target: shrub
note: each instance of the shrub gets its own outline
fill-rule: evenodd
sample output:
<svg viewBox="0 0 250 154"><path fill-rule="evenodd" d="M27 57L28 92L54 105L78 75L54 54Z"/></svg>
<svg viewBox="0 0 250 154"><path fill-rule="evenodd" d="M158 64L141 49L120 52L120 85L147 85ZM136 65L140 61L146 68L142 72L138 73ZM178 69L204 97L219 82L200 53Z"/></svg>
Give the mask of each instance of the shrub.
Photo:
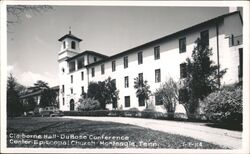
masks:
<svg viewBox="0 0 250 154"><path fill-rule="evenodd" d="M91 98L88 98L84 99L80 99L80 103L78 107L78 110L81 111L81 110L84 111L95 110L100 109L100 105L99 101L95 100Z"/></svg>
<svg viewBox="0 0 250 154"><path fill-rule="evenodd" d="M243 87L239 86L231 85L234 87L225 87L218 91L211 93L205 100L204 98L204 103L206 103L205 111L210 120L217 122L224 122L229 123L227 122L234 123L242 123L242 88Z"/></svg>

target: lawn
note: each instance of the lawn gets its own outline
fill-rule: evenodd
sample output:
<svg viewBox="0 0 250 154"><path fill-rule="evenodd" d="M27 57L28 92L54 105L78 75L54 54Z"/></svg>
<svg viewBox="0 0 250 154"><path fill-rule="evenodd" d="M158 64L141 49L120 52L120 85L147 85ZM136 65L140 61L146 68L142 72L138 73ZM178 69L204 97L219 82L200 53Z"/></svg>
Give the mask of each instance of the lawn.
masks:
<svg viewBox="0 0 250 154"><path fill-rule="evenodd" d="M177 149L217 149L226 148L220 146L198 140L188 137L170 134L145 128L132 125L108 122L103 122L83 120L76 120L63 118L49 117L20 117L7 120L7 147L31 147L54 148L149 148L154 149L158 148Z"/></svg>

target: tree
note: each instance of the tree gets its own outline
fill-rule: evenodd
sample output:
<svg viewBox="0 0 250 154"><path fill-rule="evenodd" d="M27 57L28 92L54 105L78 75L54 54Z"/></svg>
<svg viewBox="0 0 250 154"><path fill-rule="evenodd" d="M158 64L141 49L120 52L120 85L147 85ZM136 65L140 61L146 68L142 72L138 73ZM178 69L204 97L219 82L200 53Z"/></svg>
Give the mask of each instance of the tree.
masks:
<svg viewBox="0 0 250 154"><path fill-rule="evenodd" d="M171 78L170 77L168 81L163 83L160 87L161 88L156 89L155 96L159 98L156 99L160 99L157 101L161 101L168 112L173 112L175 111L175 107L178 102L179 97L179 93L178 84Z"/></svg>
<svg viewBox="0 0 250 154"><path fill-rule="evenodd" d="M17 116L21 114L22 112L22 106L20 102L19 93L17 89L16 89L18 84L16 80L11 73L9 77L8 76L7 85L7 115L10 116Z"/></svg>
<svg viewBox="0 0 250 154"><path fill-rule="evenodd" d="M149 84L148 86L147 80L143 80L138 77L134 78L134 87L136 90L136 96L138 97L139 103L144 103L145 101L146 105L146 108L148 108L148 105L147 100L148 100L151 93L150 89L149 91L150 88Z"/></svg>
<svg viewBox="0 0 250 154"><path fill-rule="evenodd" d="M119 92L116 87L115 81L113 80L110 77L104 81L99 81L98 83L94 82L91 82L88 87L87 97L95 99L99 101L102 109L105 109L107 104L111 104L112 103L114 107L117 107L117 101L119 98L118 93L119 95Z"/></svg>
<svg viewBox="0 0 250 154"><path fill-rule="evenodd" d="M50 106L57 106L56 101L56 93L53 89L50 88L42 90L41 95L40 103L39 106L45 108L43 107Z"/></svg>
<svg viewBox="0 0 250 154"><path fill-rule="evenodd" d="M217 89L218 89L220 84L219 82L221 77L226 73L226 69L219 71L219 67L218 65L214 65L214 63L210 58L211 55L212 57L212 49L209 49L207 44L206 44L199 38L195 41L196 45L193 50L191 58L187 58L187 69L186 86L189 95L189 99L186 105L187 105L188 110L190 113L194 113L198 106L199 99L200 100L202 100L212 92Z"/></svg>
<svg viewBox="0 0 250 154"><path fill-rule="evenodd" d="M23 110L26 112L34 110L37 105L33 97L29 97L27 100L27 103L25 104L23 104Z"/></svg>

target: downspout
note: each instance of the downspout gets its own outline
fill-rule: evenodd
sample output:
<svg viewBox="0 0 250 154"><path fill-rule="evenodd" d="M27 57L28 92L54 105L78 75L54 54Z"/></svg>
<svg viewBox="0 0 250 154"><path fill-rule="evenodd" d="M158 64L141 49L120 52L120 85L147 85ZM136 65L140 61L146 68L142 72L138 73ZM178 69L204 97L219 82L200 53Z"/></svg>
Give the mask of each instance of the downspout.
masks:
<svg viewBox="0 0 250 154"><path fill-rule="evenodd" d="M219 89L221 84L220 81L220 61L219 57L220 59L219 55L220 57L219 52L219 30L218 21L216 24L216 31L217 45L217 55L218 69L218 83Z"/></svg>

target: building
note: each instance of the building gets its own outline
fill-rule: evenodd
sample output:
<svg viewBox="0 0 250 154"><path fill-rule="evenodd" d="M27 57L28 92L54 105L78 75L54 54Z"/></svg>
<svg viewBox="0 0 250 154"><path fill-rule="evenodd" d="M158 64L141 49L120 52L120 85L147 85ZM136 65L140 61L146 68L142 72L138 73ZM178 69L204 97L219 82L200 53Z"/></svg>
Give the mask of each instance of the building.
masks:
<svg viewBox="0 0 250 154"><path fill-rule="evenodd" d="M36 89L33 87L29 87L31 88L28 88L26 92L20 96L20 100L22 104L28 104L28 100L31 98L33 99L37 106L39 106L41 98L42 92L42 90L40 89ZM55 91L56 95L56 104L59 105L59 86L55 86L50 88L54 91Z"/></svg>
<svg viewBox="0 0 250 154"><path fill-rule="evenodd" d="M243 22L239 11L235 11L198 24L136 47L109 57L93 51L85 51L81 52L79 48L79 44L82 40L71 34L70 32L59 39L61 43L61 48L58 59L59 65L60 93L59 95L60 109L64 111L71 110L76 110L77 103L82 93L87 91L88 85L91 81L102 81L110 77L116 81L116 86L119 92L118 108L126 109L135 108L142 110L145 108L145 104L139 104L135 93L136 91L133 86L134 78L139 76L148 81L152 92L159 88L160 84L165 81L170 77L177 81L185 77L185 62L186 58L191 56L195 44L195 40L199 37L207 43L212 50L213 54L212 59L215 63L220 65L222 69L227 68L227 72L220 81L221 85L234 83L242 81L242 57L243 59L242 32ZM149 103L153 104L157 111L164 111L163 105L152 96L149 100ZM107 107L112 110L112 104Z"/></svg>

